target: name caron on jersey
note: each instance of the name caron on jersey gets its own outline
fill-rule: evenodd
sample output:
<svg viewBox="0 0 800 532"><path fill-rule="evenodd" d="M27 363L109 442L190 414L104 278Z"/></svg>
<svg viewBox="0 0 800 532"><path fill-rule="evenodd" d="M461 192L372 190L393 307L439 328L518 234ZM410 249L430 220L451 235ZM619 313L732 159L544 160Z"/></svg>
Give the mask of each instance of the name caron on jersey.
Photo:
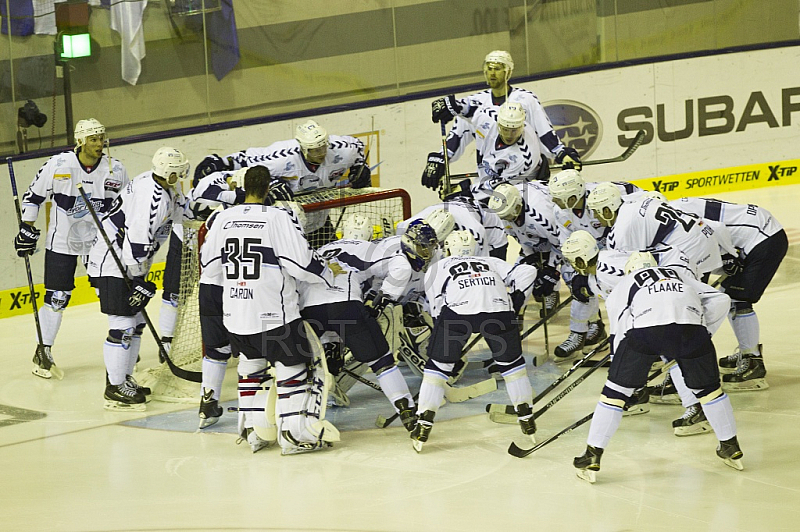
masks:
<svg viewBox="0 0 800 532"><path fill-rule="evenodd" d="M253 289L236 287L231 287L230 290L229 297L232 299L239 299L244 300L253 299Z"/></svg>

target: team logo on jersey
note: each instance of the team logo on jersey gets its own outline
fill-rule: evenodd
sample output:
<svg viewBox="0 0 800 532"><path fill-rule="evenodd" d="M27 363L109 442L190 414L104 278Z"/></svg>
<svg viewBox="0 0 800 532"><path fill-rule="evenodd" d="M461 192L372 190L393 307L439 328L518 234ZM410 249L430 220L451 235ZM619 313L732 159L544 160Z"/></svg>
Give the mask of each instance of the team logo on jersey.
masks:
<svg viewBox="0 0 800 532"><path fill-rule="evenodd" d="M75 202L71 208L66 211L67 216L70 216L74 218L81 218L89 214L89 212L83 199L83 197L77 197ZM102 208L103 204L102 200L98 199L91 199L91 193L87 193L87 196L96 212Z"/></svg>
<svg viewBox="0 0 800 532"><path fill-rule="evenodd" d="M333 160L333 164L339 163L343 158L341 155L337 154L334 158Z"/></svg>
<svg viewBox="0 0 800 532"><path fill-rule="evenodd" d="M70 180L71 178L71 174L67 173L68 174L54 174L53 179L58 181L63 180Z"/></svg>
<svg viewBox="0 0 800 532"><path fill-rule="evenodd" d="M294 163L290 162L292 161L287 161L284 170L287 173L293 171L293 170L295 167Z"/></svg>
<svg viewBox="0 0 800 532"><path fill-rule="evenodd" d="M553 126L554 130L565 145L577 150L582 158L586 158L594 152L598 146L602 137L602 122L595 111L582 103L566 100L558 100L545 103L543 106Z"/></svg>
<svg viewBox="0 0 800 532"><path fill-rule="evenodd" d="M122 182L119 180L114 179L110 178L105 180L104 185L105 190L109 190L118 191L121 186Z"/></svg>

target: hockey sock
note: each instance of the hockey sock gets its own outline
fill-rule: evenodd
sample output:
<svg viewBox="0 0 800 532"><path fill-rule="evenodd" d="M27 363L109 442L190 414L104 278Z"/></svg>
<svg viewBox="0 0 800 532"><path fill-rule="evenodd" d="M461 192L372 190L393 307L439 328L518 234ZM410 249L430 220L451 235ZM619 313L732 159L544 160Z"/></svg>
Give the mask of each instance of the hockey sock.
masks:
<svg viewBox="0 0 800 532"><path fill-rule="evenodd" d="M405 380L397 365L392 365L389 369L385 369L377 375L378 381L384 394L393 406L398 399L407 398L411 407L414 407L414 402Z"/></svg>
<svg viewBox="0 0 800 532"><path fill-rule="evenodd" d="M697 400L695 396L685 383L680 367L677 364L669 369L669 374L681 400L681 404L685 409L692 405L696 404Z"/></svg>
<svg viewBox="0 0 800 532"><path fill-rule="evenodd" d="M39 317L43 344L46 345L52 346L54 343L63 318L63 312L60 310L55 310L49 305L43 305L39 311Z"/></svg>
<svg viewBox="0 0 800 532"><path fill-rule="evenodd" d="M728 395L717 389L715 392L699 398L703 411L709 423L717 436L718 440L723 441L728 440L737 435L736 424L731 403ZM692 390L696 393L700 393L700 390Z"/></svg>
<svg viewBox="0 0 800 532"><path fill-rule="evenodd" d="M162 299L162 303L159 318L159 329L163 337L173 337L177 318L177 301L173 302Z"/></svg>
<svg viewBox="0 0 800 532"><path fill-rule="evenodd" d="M109 383L113 385L120 385L125 381L128 374L128 359L130 348L130 344L133 328L125 331L119 330L110 330L103 347L103 353L106 370L108 375Z"/></svg>
<svg viewBox="0 0 800 532"><path fill-rule="evenodd" d="M253 412L248 409L253 408L254 396L261 387L261 383L267 379L266 373L267 361L262 358L249 359L243 355L240 355L238 369L239 376L238 395L239 419L239 432L241 433L242 428L253 428Z"/></svg>
<svg viewBox="0 0 800 532"><path fill-rule="evenodd" d="M131 338L130 349L129 347L128 354L127 375L132 375L134 371L134 368L137 363L137 359L139 355L142 339L141 334L134 333Z"/></svg>
<svg viewBox="0 0 800 532"><path fill-rule="evenodd" d="M739 349L742 354L757 354L760 335L760 327L758 318L752 306L738 305L734 301L732 308L739 306L740 308L733 310L729 313L729 320L735 335L739 344Z"/></svg>
<svg viewBox="0 0 800 532"><path fill-rule="evenodd" d="M533 392L526 370L524 358L520 355L516 360L509 363L496 362L506 385L506 389L512 404L516 406L523 403L532 404Z"/></svg>
<svg viewBox="0 0 800 532"><path fill-rule="evenodd" d="M634 392L634 388L627 388L607 380L602 392L601 399L595 409L587 441L588 445L605 449L618 428L623 416L623 407Z"/></svg>
<svg viewBox="0 0 800 532"><path fill-rule="evenodd" d="M448 377L454 368L454 364L438 362L429 359L425 367L417 408L417 413L421 414L427 410L437 412L444 398L445 388Z"/></svg>
<svg viewBox="0 0 800 532"><path fill-rule="evenodd" d="M227 367L227 360L217 360L204 357L202 361L202 374L201 395L203 389L209 389L213 390L213 399L220 400L220 393L225 374Z"/></svg>
<svg viewBox="0 0 800 532"><path fill-rule="evenodd" d="M588 326L590 319L596 316L599 310L599 302L598 297L594 296L590 298L589 303L584 303L574 300L571 302L570 311L570 331L585 334L588 330Z"/></svg>

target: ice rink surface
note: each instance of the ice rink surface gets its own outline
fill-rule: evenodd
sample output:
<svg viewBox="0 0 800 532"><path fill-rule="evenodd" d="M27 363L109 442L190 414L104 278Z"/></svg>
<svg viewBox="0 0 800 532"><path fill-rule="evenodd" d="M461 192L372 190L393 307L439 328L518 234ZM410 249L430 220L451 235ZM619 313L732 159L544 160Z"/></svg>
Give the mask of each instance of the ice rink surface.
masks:
<svg viewBox="0 0 800 532"><path fill-rule="evenodd" d="M385 430L374 428L375 417L392 413L386 399L360 383L352 390L350 409L330 408L330 417L342 432L342 441L329 450L285 457L274 447L253 455L246 444L235 446L235 414L228 413L208 433L196 434L197 406L152 401L142 414L103 411L104 372L102 346L108 327L96 304L68 308L53 354L66 376L63 381L47 381L30 375L35 333L31 315L0 320L3 349L0 385L0 530L211 530L462 531L466 530L727 531L797 530L800 519L800 376L798 320L800 313L800 184L723 194L719 199L757 204L770 210L786 229L791 246L781 268L756 309L759 316L769 390L732 394L745 470L738 473L715 456L716 439L712 433L682 438L672 435L671 421L683 413L682 406L652 405L649 414L625 418L605 453L596 484L590 485L576 478L571 458L584 452L588 423L522 460L507 454L511 440L528 447L517 426L493 424L482 410L487 402L507 402L503 387L489 395L441 408L429 441L420 455L413 450L407 432L397 424ZM593 411L606 376L600 369L537 420L540 441ZM538 368L527 365L536 393L567 369L550 362ZM550 351L569 332L566 309L549 325ZM714 338L719 355L730 354L737 343L727 323ZM144 335L142 365L156 365L156 344ZM526 355L543 352L541 328L526 342ZM235 369L228 369L223 400L235 398ZM483 370L466 375L468 384L489 377ZM411 391L417 392L419 379L410 378ZM157 304L149 305L157 324Z"/></svg>

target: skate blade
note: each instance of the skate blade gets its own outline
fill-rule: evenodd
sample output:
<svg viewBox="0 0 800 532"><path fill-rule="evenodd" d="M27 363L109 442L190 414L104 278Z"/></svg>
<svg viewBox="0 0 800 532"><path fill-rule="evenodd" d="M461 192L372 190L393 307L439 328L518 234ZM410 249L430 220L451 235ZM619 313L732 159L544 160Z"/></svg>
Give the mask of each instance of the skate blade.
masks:
<svg viewBox="0 0 800 532"><path fill-rule="evenodd" d="M561 357L554 355L553 359L554 363L558 364L573 363L578 357L579 352L576 352L567 356Z"/></svg>
<svg viewBox="0 0 800 532"><path fill-rule="evenodd" d="M301 454L318 451L324 448L322 441L316 444L308 443L308 446L304 445L297 446L293 445L284 447L281 447L281 455L284 456L299 454ZM332 444L328 443L325 443L325 446L332 447Z"/></svg>
<svg viewBox="0 0 800 532"><path fill-rule="evenodd" d="M723 461L726 465L730 467L739 471L742 471L744 468L741 459L725 458L724 457Z"/></svg>
<svg viewBox="0 0 800 532"><path fill-rule="evenodd" d="M414 449L417 453L421 453L425 442L424 442L417 440L412 440L412 445Z"/></svg>
<svg viewBox="0 0 800 532"><path fill-rule="evenodd" d="M722 386L723 392L730 393L767 390L769 386L765 379L753 379L753 380L737 383L727 383L723 382Z"/></svg>
<svg viewBox="0 0 800 532"><path fill-rule="evenodd" d="M136 404L129 404L121 403L114 401L105 400L104 407L105 410L121 412L143 412L147 409L144 403Z"/></svg>
<svg viewBox="0 0 800 532"><path fill-rule="evenodd" d="M579 478L593 484L596 482L596 471L587 469L577 469L576 474Z"/></svg>
<svg viewBox="0 0 800 532"><path fill-rule="evenodd" d="M48 379L54 378L57 380L63 380L65 375L63 371L59 367L55 365L51 365L50 369L46 369L38 365L34 364L32 371L32 374L36 376L41 378Z"/></svg>
<svg viewBox="0 0 800 532"><path fill-rule="evenodd" d="M198 429L202 429L206 428L215 424L219 421L220 417L210 417L208 418L201 418L199 424Z"/></svg>
<svg viewBox="0 0 800 532"><path fill-rule="evenodd" d="M623 417L627 417L644 414L648 413L650 410L649 404L644 404L635 406L623 411Z"/></svg>
<svg viewBox="0 0 800 532"><path fill-rule="evenodd" d="M260 440L255 443L250 443L251 450L253 454L254 454L263 449L270 447L274 442L270 442L265 440Z"/></svg>
<svg viewBox="0 0 800 532"><path fill-rule="evenodd" d="M709 421L706 421L693 425L690 427L678 427L674 428L674 434L680 437L703 434L707 433L712 431Z"/></svg>

